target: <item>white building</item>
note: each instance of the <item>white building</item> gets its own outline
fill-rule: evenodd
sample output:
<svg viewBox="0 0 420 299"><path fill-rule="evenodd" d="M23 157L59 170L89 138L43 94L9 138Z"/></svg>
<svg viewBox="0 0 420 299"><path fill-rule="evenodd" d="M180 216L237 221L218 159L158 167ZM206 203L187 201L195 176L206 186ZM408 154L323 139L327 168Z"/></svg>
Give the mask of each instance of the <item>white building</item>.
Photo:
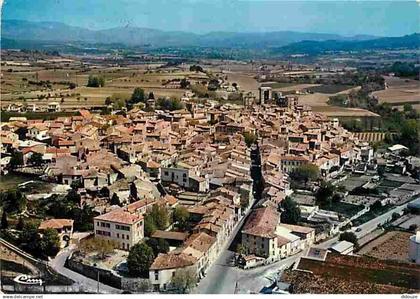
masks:
<svg viewBox="0 0 420 299"><path fill-rule="evenodd" d="M345 255L349 255L353 254L354 246L354 244L350 242L346 241L341 241L337 243L330 247L331 250L340 254Z"/></svg>
<svg viewBox="0 0 420 299"><path fill-rule="evenodd" d="M122 208L118 208L108 213L98 216L94 218L94 229L95 237L103 238L117 242L122 250L129 250L134 245L144 238L144 227L143 216L136 213L130 213Z"/></svg>
<svg viewBox="0 0 420 299"><path fill-rule="evenodd" d="M409 244L409 257L410 261L420 264L420 231L416 231L418 232L414 235L410 237Z"/></svg>

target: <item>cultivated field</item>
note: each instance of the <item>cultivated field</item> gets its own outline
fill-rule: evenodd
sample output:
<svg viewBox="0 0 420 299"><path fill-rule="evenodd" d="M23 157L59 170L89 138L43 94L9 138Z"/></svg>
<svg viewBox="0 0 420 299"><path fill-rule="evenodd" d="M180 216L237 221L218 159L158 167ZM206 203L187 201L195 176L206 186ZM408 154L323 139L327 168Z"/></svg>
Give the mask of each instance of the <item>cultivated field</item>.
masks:
<svg viewBox="0 0 420 299"><path fill-rule="evenodd" d="M386 76L385 80L388 86L388 88L384 90L373 92L372 94L378 97L380 103L386 102L396 106L403 105L407 103L413 104L417 110L419 109L420 99L420 82L415 80L398 78L399 77L390 77Z"/></svg>
<svg viewBox="0 0 420 299"><path fill-rule="evenodd" d="M395 231L391 231L376 239L364 246L358 253L377 258L382 259L401 261L408 262L408 256L409 238L412 234L407 232Z"/></svg>
<svg viewBox="0 0 420 299"><path fill-rule="evenodd" d="M133 67L118 67L96 68L86 72L81 70L67 69L40 69L39 67L31 69L25 66L24 71L14 72L3 72L1 92L2 96L1 107L7 106L11 103L20 102L33 103L40 107L45 107L51 102L60 102L62 109L71 109L80 107L82 105L85 107L96 107L104 104L106 98L114 95L123 98L129 98L136 87L140 87L144 89L146 93L153 92L156 97L173 97L180 98L186 91L182 89L166 88L163 84L174 79L179 80L187 78L193 83L208 80L207 74L173 69L157 70L147 69L144 65ZM86 87L87 82L89 75L98 76L102 76L105 80L105 87L97 88ZM51 85L51 89L31 82L49 81ZM76 83L78 87L70 90L66 82L71 82Z"/></svg>
<svg viewBox="0 0 420 299"><path fill-rule="evenodd" d="M385 139L385 133L377 132L357 132L353 134L359 139L359 140L367 142L379 142Z"/></svg>
<svg viewBox="0 0 420 299"><path fill-rule="evenodd" d="M254 93L255 96L258 96L259 91L258 90L260 84L251 74L236 72L224 72L223 74L227 76L228 80L228 82L233 83L237 83L239 86L240 90L242 90L246 92L250 92Z"/></svg>
<svg viewBox="0 0 420 299"><path fill-rule="evenodd" d="M378 117L378 115L370 111L364 109L356 108L348 108L328 105L328 101L329 97L333 96L334 94L313 93L311 94L299 95L299 103L311 106L314 112L319 112L324 114L330 117ZM340 93L350 92L354 88L341 92Z"/></svg>

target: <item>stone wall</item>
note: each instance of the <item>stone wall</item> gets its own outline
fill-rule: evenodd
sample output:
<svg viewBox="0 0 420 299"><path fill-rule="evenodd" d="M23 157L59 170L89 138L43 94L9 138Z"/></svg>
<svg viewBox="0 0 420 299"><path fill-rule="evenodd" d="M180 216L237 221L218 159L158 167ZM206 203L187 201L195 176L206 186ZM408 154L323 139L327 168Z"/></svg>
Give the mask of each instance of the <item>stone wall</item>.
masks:
<svg viewBox="0 0 420 299"><path fill-rule="evenodd" d="M95 280L99 279L100 282L116 288L121 289L121 277L116 275L111 271L84 264L71 258L67 258L65 266L68 268L78 273L88 277Z"/></svg>
<svg viewBox="0 0 420 299"><path fill-rule="evenodd" d="M93 266L87 265L70 257L66 262L66 267L78 273L88 277L97 281L99 272L99 281L112 287L135 293L140 293L147 292L151 291L151 286L148 279L140 278L134 278L124 277L120 276L113 271L99 268Z"/></svg>

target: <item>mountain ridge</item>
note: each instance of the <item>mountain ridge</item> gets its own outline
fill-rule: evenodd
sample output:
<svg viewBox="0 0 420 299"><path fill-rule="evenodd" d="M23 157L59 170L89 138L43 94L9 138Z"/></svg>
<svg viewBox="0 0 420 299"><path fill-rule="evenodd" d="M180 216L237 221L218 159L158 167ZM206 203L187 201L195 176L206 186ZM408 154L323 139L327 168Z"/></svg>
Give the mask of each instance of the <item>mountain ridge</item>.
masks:
<svg viewBox="0 0 420 299"><path fill-rule="evenodd" d="M81 27L73 26L58 22L34 22L22 20L1 20L2 37L9 39L20 40L72 42L106 43L120 43L132 46L136 46L149 45L153 47L183 46L224 47L247 47L251 48L272 47L279 47L305 40L310 40L321 41L334 39L335 40L366 40L374 37L365 35L357 35L353 37L346 37L335 34L323 33L314 33L290 31L248 32L236 32L218 31L200 34L182 31L165 31L157 29L141 27L119 27L97 30L93 30Z"/></svg>

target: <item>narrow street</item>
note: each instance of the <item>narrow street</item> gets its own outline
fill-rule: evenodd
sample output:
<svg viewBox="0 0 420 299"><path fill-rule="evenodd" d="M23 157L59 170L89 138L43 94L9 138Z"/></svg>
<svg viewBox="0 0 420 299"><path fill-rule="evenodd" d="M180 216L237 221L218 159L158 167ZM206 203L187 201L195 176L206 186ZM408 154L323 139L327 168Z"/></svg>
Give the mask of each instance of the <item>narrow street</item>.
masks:
<svg viewBox="0 0 420 299"><path fill-rule="evenodd" d="M96 281L69 269L64 266L66 260L71 254L75 249L72 245L59 253L54 259L49 262L50 266L57 272L73 280L77 284L86 292L91 293L97 293L99 289L99 293L112 294L116 294L121 293L121 290L112 287Z"/></svg>

